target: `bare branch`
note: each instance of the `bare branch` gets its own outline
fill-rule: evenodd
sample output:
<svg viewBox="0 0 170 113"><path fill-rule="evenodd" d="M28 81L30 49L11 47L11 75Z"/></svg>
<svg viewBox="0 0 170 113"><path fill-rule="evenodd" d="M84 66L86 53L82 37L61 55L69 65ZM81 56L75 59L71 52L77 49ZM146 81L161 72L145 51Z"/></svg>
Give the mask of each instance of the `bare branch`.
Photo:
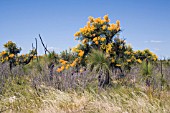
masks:
<svg viewBox="0 0 170 113"><path fill-rule="evenodd" d="M36 46L36 58L38 62L38 59L37 54L38 54L37 51L37 47L38 49L37 44L37 38L35 38Z"/></svg>
<svg viewBox="0 0 170 113"><path fill-rule="evenodd" d="M43 42L43 41L39 33L39 37L43 46L45 50L46 51L50 54L51 53L46 47Z"/></svg>

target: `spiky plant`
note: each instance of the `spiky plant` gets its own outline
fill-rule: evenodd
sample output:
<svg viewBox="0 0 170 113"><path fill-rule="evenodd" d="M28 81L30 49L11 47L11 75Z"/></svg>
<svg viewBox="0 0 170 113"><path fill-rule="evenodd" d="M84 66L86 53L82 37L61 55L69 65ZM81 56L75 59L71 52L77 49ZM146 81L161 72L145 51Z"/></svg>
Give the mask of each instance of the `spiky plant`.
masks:
<svg viewBox="0 0 170 113"><path fill-rule="evenodd" d="M96 71L99 75L98 78L99 86L102 87L105 85L108 85L110 82L110 77L109 72L110 74L109 69L110 63L107 57L102 51L98 50L92 50L88 57L87 56L87 60L89 64L90 70Z"/></svg>
<svg viewBox="0 0 170 113"><path fill-rule="evenodd" d="M146 86L149 86L150 88L150 83L151 83L150 79L152 74L152 70L153 68L151 64L151 63L146 60L146 62L143 62L141 68L141 72L144 77L144 78L146 81Z"/></svg>
<svg viewBox="0 0 170 113"><path fill-rule="evenodd" d="M151 75L152 73L152 67L151 63L147 62L149 63L145 62L143 62L142 65L142 75L144 75L146 77Z"/></svg>

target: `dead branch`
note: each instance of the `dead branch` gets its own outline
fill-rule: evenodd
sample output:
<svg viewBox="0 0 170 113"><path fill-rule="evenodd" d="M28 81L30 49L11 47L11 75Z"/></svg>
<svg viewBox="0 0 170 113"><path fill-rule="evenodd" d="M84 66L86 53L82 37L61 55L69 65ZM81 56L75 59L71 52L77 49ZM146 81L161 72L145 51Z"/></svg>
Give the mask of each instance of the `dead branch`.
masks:
<svg viewBox="0 0 170 113"><path fill-rule="evenodd" d="M46 47L43 42L42 38L41 37L39 33L39 37L43 46L45 50L45 52L48 52L50 54L51 53Z"/></svg>

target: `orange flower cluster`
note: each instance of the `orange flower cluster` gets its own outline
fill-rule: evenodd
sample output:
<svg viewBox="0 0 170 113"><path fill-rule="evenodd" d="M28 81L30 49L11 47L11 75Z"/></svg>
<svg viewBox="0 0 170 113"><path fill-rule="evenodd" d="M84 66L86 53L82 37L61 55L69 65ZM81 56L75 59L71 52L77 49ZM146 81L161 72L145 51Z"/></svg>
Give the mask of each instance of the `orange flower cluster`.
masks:
<svg viewBox="0 0 170 113"><path fill-rule="evenodd" d="M64 65L68 62L62 59L60 59L59 62L63 65Z"/></svg>
<svg viewBox="0 0 170 113"><path fill-rule="evenodd" d="M141 59L139 59L135 60L139 63L142 63Z"/></svg>
<svg viewBox="0 0 170 113"><path fill-rule="evenodd" d="M115 30L118 31L120 30L120 21L118 20L117 19L116 24L110 24L110 27L109 25L108 30L113 31Z"/></svg>
<svg viewBox="0 0 170 113"><path fill-rule="evenodd" d="M148 49L146 49L142 51L138 50L139 51L134 51L134 54L137 56L142 56L146 58L144 59L148 58L146 59L153 61L157 61L158 60L158 56L152 52ZM138 61L137 60L137 62L138 62Z"/></svg>
<svg viewBox="0 0 170 113"><path fill-rule="evenodd" d="M0 56L2 56L6 54L7 52L6 51L2 51L0 54Z"/></svg>
<svg viewBox="0 0 170 113"><path fill-rule="evenodd" d="M95 34L95 30L97 30L99 28L99 29L103 30L116 31L118 32L120 29L120 22L118 19L115 24L109 24L110 20L108 16L109 15L105 15L102 20L100 17L96 18L91 17L90 15L89 20L90 21L88 21L86 26L82 28L80 28L80 30L74 34L75 37L86 36L91 37L93 36L94 38ZM97 40L95 43L98 44ZM100 28L98 27L100 26Z"/></svg>
<svg viewBox="0 0 170 113"><path fill-rule="evenodd" d="M59 62L63 65L55 71L59 72L63 72L62 71L71 67L75 67L79 60L79 58L77 58L70 64L68 64L68 62L62 59L59 60Z"/></svg>
<svg viewBox="0 0 170 113"><path fill-rule="evenodd" d="M57 69L57 72L60 72L63 71L64 69L68 69L69 68L69 64L67 64L67 61L66 61L62 59L59 60L60 63L63 65L59 68ZM65 65L67 66L65 67ZM66 64L67 64L67 65Z"/></svg>
<svg viewBox="0 0 170 113"><path fill-rule="evenodd" d="M56 70L58 71L56 72L60 72L64 70L64 66L62 66Z"/></svg>
<svg viewBox="0 0 170 113"><path fill-rule="evenodd" d="M14 54L10 54L9 57L9 58L13 58L14 56Z"/></svg>
<svg viewBox="0 0 170 113"><path fill-rule="evenodd" d="M97 46L99 43L99 41L103 42L107 39L103 37L96 37L94 38L93 39L93 43L94 41Z"/></svg>
<svg viewBox="0 0 170 113"><path fill-rule="evenodd" d="M79 57L82 57L84 55L84 51L78 48L80 48L80 45L76 46L78 47L74 47L72 48L72 52L73 52L77 53Z"/></svg>
<svg viewBox="0 0 170 113"><path fill-rule="evenodd" d="M110 22L110 18L109 20L108 15L106 15L103 17L105 22Z"/></svg>
<svg viewBox="0 0 170 113"><path fill-rule="evenodd" d="M84 55L84 51L83 50L79 50L78 56L82 57Z"/></svg>
<svg viewBox="0 0 170 113"><path fill-rule="evenodd" d="M73 63L70 64L71 67L75 67L77 63L79 60L77 57L73 62Z"/></svg>

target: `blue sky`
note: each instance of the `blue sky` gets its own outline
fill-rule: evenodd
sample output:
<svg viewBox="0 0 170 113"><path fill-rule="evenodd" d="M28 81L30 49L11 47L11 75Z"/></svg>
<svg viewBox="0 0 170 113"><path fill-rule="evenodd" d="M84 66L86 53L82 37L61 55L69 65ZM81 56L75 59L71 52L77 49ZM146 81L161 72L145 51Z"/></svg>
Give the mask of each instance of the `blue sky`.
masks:
<svg viewBox="0 0 170 113"><path fill-rule="evenodd" d="M127 43L130 43L135 50L142 50L148 48L152 51L156 53L160 58L164 56L166 57L170 57L170 43L170 0L106 0L44 0L0 0L0 51L4 50L3 49L3 44L10 40L18 44L18 46L23 48L22 53L26 53L31 49L31 45L35 37L37 38L40 33L45 43L48 45L49 49L53 49L57 52L67 49L76 45L78 42L74 40L74 33L84 26L88 20L88 16L98 17L102 17L106 14L108 14L110 19L111 19L111 23L115 23L116 20L120 20L122 29L121 36L122 38L126 38ZM43 48L39 39L38 46L38 50L41 55L43 52Z"/></svg>

